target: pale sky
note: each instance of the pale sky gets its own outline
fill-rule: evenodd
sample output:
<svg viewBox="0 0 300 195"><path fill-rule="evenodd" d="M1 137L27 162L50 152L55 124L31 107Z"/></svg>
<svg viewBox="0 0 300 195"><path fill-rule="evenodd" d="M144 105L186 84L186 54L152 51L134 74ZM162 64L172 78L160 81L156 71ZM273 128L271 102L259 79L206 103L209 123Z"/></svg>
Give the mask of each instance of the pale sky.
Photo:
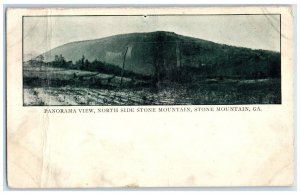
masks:
<svg viewBox="0 0 300 195"><path fill-rule="evenodd" d="M280 15L205 15L197 16L103 16L80 16L46 17L24 17L24 54L25 60L29 58L38 55L63 44L76 41L96 39L119 34L138 32L169 31L182 35L189 36L229 45L239 46L257 49L280 51Z"/></svg>

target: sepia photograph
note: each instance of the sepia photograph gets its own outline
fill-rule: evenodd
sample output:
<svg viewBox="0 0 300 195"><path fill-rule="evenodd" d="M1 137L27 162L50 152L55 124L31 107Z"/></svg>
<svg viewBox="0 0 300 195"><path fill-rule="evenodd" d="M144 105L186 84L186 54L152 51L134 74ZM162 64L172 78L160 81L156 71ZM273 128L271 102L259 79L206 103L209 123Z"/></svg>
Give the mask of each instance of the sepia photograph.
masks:
<svg viewBox="0 0 300 195"><path fill-rule="evenodd" d="M281 18L280 14L179 14L167 15L68 15L22 16L23 30L23 106L67 106L71 105L92 106L171 105L230 105L253 104L281 104L281 40L280 36Z"/></svg>

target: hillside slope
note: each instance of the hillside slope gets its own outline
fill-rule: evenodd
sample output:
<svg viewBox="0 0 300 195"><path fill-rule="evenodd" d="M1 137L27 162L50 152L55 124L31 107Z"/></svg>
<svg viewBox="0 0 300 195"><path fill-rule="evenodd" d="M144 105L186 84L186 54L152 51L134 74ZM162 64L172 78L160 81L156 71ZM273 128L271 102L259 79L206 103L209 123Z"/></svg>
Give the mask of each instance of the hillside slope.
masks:
<svg viewBox="0 0 300 195"><path fill-rule="evenodd" d="M195 75L202 77L227 77L250 78L280 77L280 54L277 52L261 50L256 50L219 44L204 40L180 35L170 32L158 31L156 32L123 34L99 39L68 43L53 49L43 54L45 61L53 61L56 55L61 55L68 61L77 62L83 55L90 61L98 60L122 67L125 52L128 47L125 62L125 69L132 72L144 75L151 75L159 79L167 79L174 80L180 77L191 77Z"/></svg>

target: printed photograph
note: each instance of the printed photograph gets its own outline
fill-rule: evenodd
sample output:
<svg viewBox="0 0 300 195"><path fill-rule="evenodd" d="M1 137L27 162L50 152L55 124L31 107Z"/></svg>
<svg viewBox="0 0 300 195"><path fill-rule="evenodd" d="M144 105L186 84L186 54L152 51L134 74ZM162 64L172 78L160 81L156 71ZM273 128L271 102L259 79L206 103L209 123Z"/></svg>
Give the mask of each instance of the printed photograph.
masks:
<svg viewBox="0 0 300 195"><path fill-rule="evenodd" d="M54 16L23 16L23 106L118 106L151 105L233 105L256 104L281 104L281 58L280 54L281 46L281 19L279 14L241 15L221 15L148 15L90 16L86 15L76 16L72 15Z"/></svg>

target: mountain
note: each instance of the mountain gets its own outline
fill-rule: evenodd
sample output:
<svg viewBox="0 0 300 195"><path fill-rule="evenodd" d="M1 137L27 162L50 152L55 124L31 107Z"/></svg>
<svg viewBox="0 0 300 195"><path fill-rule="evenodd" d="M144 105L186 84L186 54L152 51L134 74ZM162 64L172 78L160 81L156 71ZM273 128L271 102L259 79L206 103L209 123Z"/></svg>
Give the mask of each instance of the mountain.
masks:
<svg viewBox="0 0 300 195"><path fill-rule="evenodd" d="M122 34L99 39L75 42L65 44L55 48L43 54L45 62L53 61L56 55L61 55L68 61L76 62L83 57L91 62L97 59L108 64L113 64L122 67L126 51L126 53L124 69L138 74L154 76L160 79L175 79L181 77L187 78L192 75L196 75L204 77L227 77L250 78L280 77L280 53L272 51L260 50L256 50L220 44L196 38L179 35L172 32L158 31L147 33L138 33Z"/></svg>

